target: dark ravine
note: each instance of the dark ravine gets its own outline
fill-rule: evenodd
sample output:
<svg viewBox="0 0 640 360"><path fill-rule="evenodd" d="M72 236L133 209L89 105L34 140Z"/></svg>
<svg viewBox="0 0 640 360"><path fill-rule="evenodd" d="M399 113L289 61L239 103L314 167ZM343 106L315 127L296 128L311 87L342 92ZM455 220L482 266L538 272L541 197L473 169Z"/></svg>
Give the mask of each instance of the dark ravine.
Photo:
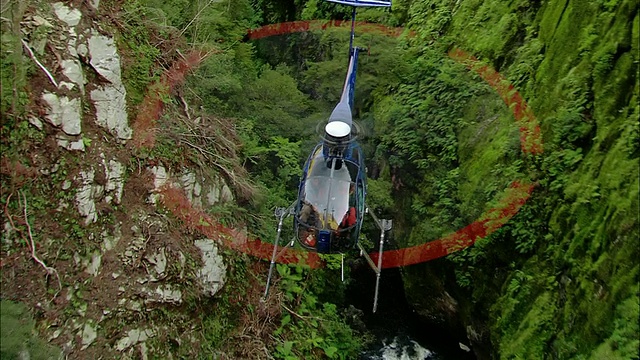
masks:
<svg viewBox="0 0 640 360"><path fill-rule="evenodd" d="M383 343L389 344L397 338L399 345L406 344L413 340L436 355L434 359L450 360L454 359L469 360L476 359L472 351L464 351L460 345L469 346L463 327L452 328L445 324L432 322L421 316L411 307L406 298L400 269L389 269L382 272L378 309L376 313L372 313L373 296L375 285L375 274L363 263L357 260L351 270L351 276L346 292L346 302L356 308L362 310L364 323L368 331L374 335L376 340L370 349L367 349L366 354L376 353L381 348ZM362 359L370 359L369 355L363 355Z"/></svg>

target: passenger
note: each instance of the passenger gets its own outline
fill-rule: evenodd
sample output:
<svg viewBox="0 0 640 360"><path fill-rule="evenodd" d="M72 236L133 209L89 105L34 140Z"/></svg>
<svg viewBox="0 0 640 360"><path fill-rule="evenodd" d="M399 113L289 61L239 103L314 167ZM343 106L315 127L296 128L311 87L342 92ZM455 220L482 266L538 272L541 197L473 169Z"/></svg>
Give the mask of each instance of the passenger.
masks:
<svg viewBox="0 0 640 360"><path fill-rule="evenodd" d="M337 221L334 217L333 214L328 214L327 217L326 222L324 221L322 221L323 229L326 229L337 230L339 225Z"/></svg>
<svg viewBox="0 0 640 360"><path fill-rule="evenodd" d="M350 207L346 214L344 216L340 225L340 229L345 229L349 228L355 224L357 219L357 215L355 207L351 206L353 207Z"/></svg>
<svg viewBox="0 0 640 360"><path fill-rule="evenodd" d="M309 220L313 212L314 212L313 207L309 202L305 201L303 203L302 209L301 209L299 218L301 222L308 225L313 225L309 223Z"/></svg>
<svg viewBox="0 0 640 360"><path fill-rule="evenodd" d="M299 217L300 221L303 225L302 226L300 240L305 244L314 248L316 244L315 230L318 225L319 219L319 215L317 211L313 205L306 201L304 201Z"/></svg>

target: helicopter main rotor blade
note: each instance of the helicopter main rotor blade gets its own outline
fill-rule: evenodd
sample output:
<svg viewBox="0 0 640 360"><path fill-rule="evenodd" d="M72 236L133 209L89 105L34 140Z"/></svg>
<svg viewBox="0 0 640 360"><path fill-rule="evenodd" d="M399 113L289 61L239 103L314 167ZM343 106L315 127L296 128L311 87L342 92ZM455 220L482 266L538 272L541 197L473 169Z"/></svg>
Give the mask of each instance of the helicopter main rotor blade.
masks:
<svg viewBox="0 0 640 360"><path fill-rule="evenodd" d="M358 7L391 7L391 0L335 0L327 0L327 1L340 4Z"/></svg>

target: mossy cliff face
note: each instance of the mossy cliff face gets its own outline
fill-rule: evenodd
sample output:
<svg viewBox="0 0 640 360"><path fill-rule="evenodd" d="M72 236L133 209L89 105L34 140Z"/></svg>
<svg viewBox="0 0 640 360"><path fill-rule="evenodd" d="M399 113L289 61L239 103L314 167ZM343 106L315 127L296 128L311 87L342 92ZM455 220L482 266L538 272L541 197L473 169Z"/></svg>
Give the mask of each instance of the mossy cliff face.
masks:
<svg viewBox="0 0 640 360"><path fill-rule="evenodd" d="M466 333L480 357L505 358L633 358L638 356L638 158L640 154L638 131L638 28L638 3L634 1L424 1L398 5L407 13L419 39L430 44L444 44L460 47L494 68L510 81L525 99L540 123L545 151L537 156L518 154L516 161L506 144L501 157L491 157L492 147L478 145L483 138L492 137L507 144L512 131L491 131L477 141L470 141L471 128L480 124L505 129L479 113L489 110L500 116L500 110L491 110L490 102L476 96L466 102L457 131L458 156L460 180L456 195L449 197L458 203L458 219L468 217L472 204L482 204L482 194L487 194L487 177L518 162L517 170L536 182L536 188L527 203L507 225L467 250L433 262L405 268L404 277L409 301L425 316L437 321L446 322ZM417 238L429 239L434 219L415 220L406 216L399 220L414 229L400 231L401 243L414 244ZM416 200L401 190L399 196L416 212ZM483 168L481 161L487 161L482 178L471 168ZM443 193L436 193L434 207L442 203ZM446 301L449 293L456 299Z"/></svg>

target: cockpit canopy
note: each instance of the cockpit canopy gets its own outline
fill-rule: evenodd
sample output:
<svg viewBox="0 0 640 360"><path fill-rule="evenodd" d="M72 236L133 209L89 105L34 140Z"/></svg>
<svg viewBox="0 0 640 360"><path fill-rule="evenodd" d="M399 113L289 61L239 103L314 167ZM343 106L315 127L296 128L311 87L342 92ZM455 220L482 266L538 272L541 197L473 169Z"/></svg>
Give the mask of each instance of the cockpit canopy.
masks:
<svg viewBox="0 0 640 360"><path fill-rule="evenodd" d="M322 147L318 147L309 159L306 175L301 184L298 205L296 209L296 223L298 239L303 246L321 252L336 252L354 245L357 238L356 224L360 217L358 212L361 187L358 186L359 165L352 161L323 155ZM322 244L323 234L330 237L329 244Z"/></svg>

